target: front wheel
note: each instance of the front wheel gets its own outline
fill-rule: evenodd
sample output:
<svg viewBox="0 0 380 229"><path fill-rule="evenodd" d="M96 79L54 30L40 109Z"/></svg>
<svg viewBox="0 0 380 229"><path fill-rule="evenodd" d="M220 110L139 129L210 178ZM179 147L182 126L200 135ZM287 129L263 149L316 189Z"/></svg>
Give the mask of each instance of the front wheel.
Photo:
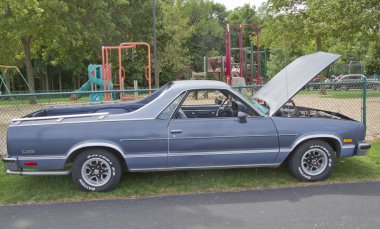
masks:
<svg viewBox="0 0 380 229"><path fill-rule="evenodd" d="M122 169L119 160L111 153L105 150L101 149L90 149L85 151L78 155L74 161L72 168L72 177L74 182L81 190L85 191L100 192L104 192L109 191L115 188L119 182L122 174Z"/></svg>
<svg viewBox="0 0 380 229"><path fill-rule="evenodd" d="M348 86L344 85L343 84L340 88L340 90L344 91L348 91Z"/></svg>
<svg viewBox="0 0 380 229"><path fill-rule="evenodd" d="M291 156L289 160L289 168L292 173L297 179L305 181L318 181L326 179L331 173L335 164L335 156L334 152L332 148L327 142L319 140L312 140L304 143L296 149L296 150Z"/></svg>

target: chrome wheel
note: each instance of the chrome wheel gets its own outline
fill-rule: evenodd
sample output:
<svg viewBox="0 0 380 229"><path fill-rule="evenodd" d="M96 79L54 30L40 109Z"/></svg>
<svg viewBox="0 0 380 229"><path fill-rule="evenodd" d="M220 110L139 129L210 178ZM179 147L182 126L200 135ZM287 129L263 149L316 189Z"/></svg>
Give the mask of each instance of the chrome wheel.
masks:
<svg viewBox="0 0 380 229"><path fill-rule="evenodd" d="M301 165L302 169L307 175L314 176L321 174L326 168L328 163L328 159L327 155L322 149L316 148L315 149L311 149L304 153L301 160Z"/></svg>
<svg viewBox="0 0 380 229"><path fill-rule="evenodd" d="M99 187L104 185L108 182L111 177L111 168L109 163L103 159L99 158L91 158L84 162L81 169L81 174L85 182L92 186L97 187Z"/></svg>

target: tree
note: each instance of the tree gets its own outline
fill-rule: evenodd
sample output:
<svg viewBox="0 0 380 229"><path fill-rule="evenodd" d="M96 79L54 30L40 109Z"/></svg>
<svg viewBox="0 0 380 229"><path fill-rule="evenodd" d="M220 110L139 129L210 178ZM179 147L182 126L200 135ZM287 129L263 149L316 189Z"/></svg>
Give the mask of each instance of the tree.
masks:
<svg viewBox="0 0 380 229"><path fill-rule="evenodd" d="M380 33L378 33L379 40L378 38L377 40L371 42L368 48L367 54L365 60L366 71L367 75L378 74L380 74Z"/></svg>
<svg viewBox="0 0 380 229"><path fill-rule="evenodd" d="M33 92L35 89L32 60L35 56L39 46L45 41L47 36L52 36L62 30L55 12L67 12L67 8L63 2L56 0L43 0L39 1L35 0L28 1L18 0L5 0L0 2L0 26L6 33L8 38L13 37L7 44L11 43L18 46L22 45L23 50L22 53L18 53L16 56L24 58L26 69L28 82ZM14 40L18 40L20 42L15 42ZM21 50L17 47L16 50Z"/></svg>
<svg viewBox="0 0 380 229"><path fill-rule="evenodd" d="M160 82L166 82L174 79L175 76L183 66L190 64L190 59L189 50L186 46L186 42L193 32L193 26L189 25L189 18L184 12L185 2L181 0L180 1L168 0L159 2L158 3L157 27L158 65L160 76Z"/></svg>
<svg viewBox="0 0 380 229"><path fill-rule="evenodd" d="M188 0L183 8L184 13L189 19L188 25L193 27L193 31L186 44L190 52L191 63L196 71L203 71L204 64L203 59L204 56L211 56L222 55L224 52L224 31L226 20L228 14L224 5L210 1Z"/></svg>
<svg viewBox="0 0 380 229"><path fill-rule="evenodd" d="M324 1L314 0L271 0L260 9L260 16L264 23L262 34L264 45L270 48L277 47L283 47L298 55L315 51L334 51L343 54L342 60L362 60L369 42L377 40L375 34L379 29L380 7L377 1L365 0L328 0ZM293 59L292 55L289 59Z"/></svg>

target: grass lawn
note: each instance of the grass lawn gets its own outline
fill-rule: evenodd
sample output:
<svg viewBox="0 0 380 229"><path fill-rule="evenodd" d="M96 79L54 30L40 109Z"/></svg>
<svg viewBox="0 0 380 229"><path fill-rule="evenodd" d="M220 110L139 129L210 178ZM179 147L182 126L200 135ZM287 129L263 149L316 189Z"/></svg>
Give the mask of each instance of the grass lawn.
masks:
<svg viewBox="0 0 380 229"><path fill-rule="evenodd" d="M71 180L71 176L52 177L26 176L14 176L6 175L3 169L0 172L0 204L7 204L41 202L68 201L75 201L95 199L120 198L129 198L160 195L166 195L184 193L193 193L219 191L234 191L248 189L255 189L306 185L312 183L301 182L292 177L285 166L275 169L262 168L258 169L203 170L195 171L161 172L143 173L126 173L118 187L114 191L106 193L89 193L83 192L76 188ZM368 180L376 180L380 179L380 141L373 142L369 155L365 156L339 159L332 175L328 180L319 183L348 182ZM0 166L4 166L1 161Z"/></svg>
<svg viewBox="0 0 380 229"><path fill-rule="evenodd" d="M341 91L327 90L327 95L321 95L321 98L333 98L344 99L357 98L361 98L363 97L362 92L362 90L355 90ZM375 91L368 89L367 92L367 97L380 97L380 91ZM320 92L319 90L315 90L307 91L309 90L304 90L299 93L300 95L315 94L320 94Z"/></svg>
<svg viewBox="0 0 380 229"><path fill-rule="evenodd" d="M64 103L85 103L89 101L89 97L83 97L77 100L70 100L70 98L68 97L52 97L50 98L46 96L45 97L41 97L37 98L37 103L40 104L45 104ZM5 100L0 100L0 106L15 105L24 105L22 104L28 105L30 104L28 98L26 97L22 97L24 98L16 98Z"/></svg>

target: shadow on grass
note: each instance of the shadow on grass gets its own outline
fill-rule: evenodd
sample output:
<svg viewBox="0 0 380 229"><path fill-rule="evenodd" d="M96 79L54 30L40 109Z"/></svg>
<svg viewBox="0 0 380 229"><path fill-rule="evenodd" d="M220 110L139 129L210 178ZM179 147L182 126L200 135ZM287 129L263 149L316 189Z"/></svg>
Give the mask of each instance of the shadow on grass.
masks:
<svg viewBox="0 0 380 229"><path fill-rule="evenodd" d="M43 202L56 201L110 198L129 198L146 196L198 192L238 190L252 188L260 188L297 182L287 171L286 168L281 167L277 169L262 168L258 169L245 169L211 170L183 171L140 173L124 173L121 181L116 190L106 193L93 193L83 192L76 188L71 179L71 176L61 176L57 177L45 176L9 176L1 172L0 175L0 186L3 187L0 191L0 203L6 204L13 203L42 201Z"/></svg>

